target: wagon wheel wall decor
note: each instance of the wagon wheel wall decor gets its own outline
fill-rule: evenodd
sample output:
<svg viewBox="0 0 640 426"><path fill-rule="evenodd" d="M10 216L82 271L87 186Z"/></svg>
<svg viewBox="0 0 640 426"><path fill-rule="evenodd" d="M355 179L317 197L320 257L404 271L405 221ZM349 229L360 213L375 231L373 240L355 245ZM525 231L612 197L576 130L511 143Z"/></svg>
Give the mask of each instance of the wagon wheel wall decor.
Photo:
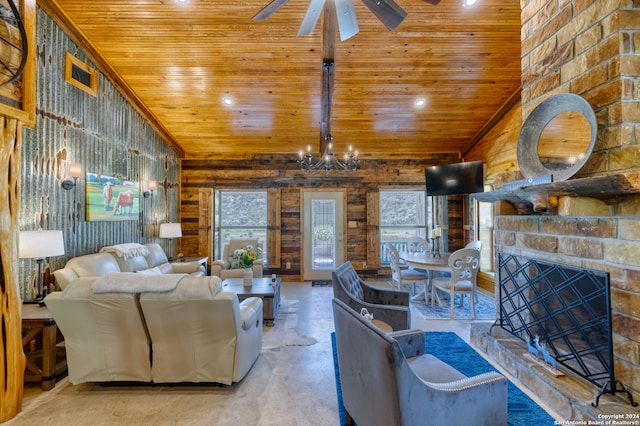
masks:
<svg viewBox="0 0 640 426"><path fill-rule="evenodd" d="M27 62L28 52L27 37L24 24L18 9L12 0L2 0L0 3L0 86L14 82L19 78L23 71Z"/></svg>

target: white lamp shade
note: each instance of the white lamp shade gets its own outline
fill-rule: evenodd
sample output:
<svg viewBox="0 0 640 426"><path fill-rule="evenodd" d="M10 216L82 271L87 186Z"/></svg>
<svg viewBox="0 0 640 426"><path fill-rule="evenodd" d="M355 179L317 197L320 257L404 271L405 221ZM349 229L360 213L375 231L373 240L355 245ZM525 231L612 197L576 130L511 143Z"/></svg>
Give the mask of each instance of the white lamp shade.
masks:
<svg viewBox="0 0 640 426"><path fill-rule="evenodd" d="M22 231L19 235L19 258L42 258L65 255L63 235L62 231Z"/></svg>
<svg viewBox="0 0 640 426"><path fill-rule="evenodd" d="M73 178L78 178L82 177L82 166L79 164L77 164L73 163L75 164L70 164L69 169L69 176Z"/></svg>
<svg viewBox="0 0 640 426"><path fill-rule="evenodd" d="M164 223L160 224L159 235L160 238L177 238L182 236L181 227L181 223Z"/></svg>

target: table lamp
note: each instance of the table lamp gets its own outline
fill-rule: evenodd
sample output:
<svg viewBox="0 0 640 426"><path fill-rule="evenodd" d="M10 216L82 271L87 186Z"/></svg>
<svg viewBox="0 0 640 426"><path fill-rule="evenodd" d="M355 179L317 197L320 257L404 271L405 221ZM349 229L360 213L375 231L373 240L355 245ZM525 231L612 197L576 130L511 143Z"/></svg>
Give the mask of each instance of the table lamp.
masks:
<svg viewBox="0 0 640 426"><path fill-rule="evenodd" d="M181 223L164 223L160 224L159 233L159 238L166 238L170 239L169 244L170 242L169 249L169 261L173 260L173 239L178 238L182 236L181 227Z"/></svg>
<svg viewBox="0 0 640 426"><path fill-rule="evenodd" d="M19 258L30 258L36 260L38 268L36 283L36 300L42 307L44 304L43 300L46 296L43 285L44 263L46 257L60 256L65 254L63 236L62 231L50 231L40 230L38 231L21 231L19 235Z"/></svg>

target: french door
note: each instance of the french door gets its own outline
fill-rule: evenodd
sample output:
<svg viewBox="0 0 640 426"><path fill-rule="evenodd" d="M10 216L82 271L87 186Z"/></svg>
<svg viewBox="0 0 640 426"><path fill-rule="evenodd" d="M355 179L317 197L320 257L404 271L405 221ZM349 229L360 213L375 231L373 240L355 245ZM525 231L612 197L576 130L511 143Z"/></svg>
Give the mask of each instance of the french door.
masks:
<svg viewBox="0 0 640 426"><path fill-rule="evenodd" d="M345 242L344 233L345 225L346 191L327 191L309 190L303 192L303 222L302 243L303 259L302 272L303 280L331 280L331 271L344 262L344 246Z"/></svg>

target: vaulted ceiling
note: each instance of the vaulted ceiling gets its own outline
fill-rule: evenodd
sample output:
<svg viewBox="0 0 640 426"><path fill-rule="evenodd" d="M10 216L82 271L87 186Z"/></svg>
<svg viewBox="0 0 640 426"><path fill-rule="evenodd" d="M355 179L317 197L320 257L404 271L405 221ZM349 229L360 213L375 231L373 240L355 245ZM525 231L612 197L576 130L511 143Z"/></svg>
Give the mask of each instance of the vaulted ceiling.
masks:
<svg viewBox="0 0 640 426"><path fill-rule="evenodd" d="M251 20L271 0L190 0L186 5L173 0L43 0L37 2L85 51L92 61L147 118L182 157L194 159L240 158L258 154L297 154L299 149L311 145L316 153L321 145L323 122L333 136L336 151L344 151L349 143L369 158L416 157L433 153L465 152L502 107L519 92L521 78L520 37L520 3L515 0L479 0L474 7L462 7L460 0L443 0L435 6L420 0L396 0L409 16L393 31L388 31L359 0L354 0L359 32L348 40L340 41L332 0L327 0L324 12L311 35L296 36L310 1L290 0L266 21ZM333 61L332 80L323 79L323 62ZM225 96L232 98L232 106L222 103ZM414 104L421 97L426 102L421 108Z"/></svg>

